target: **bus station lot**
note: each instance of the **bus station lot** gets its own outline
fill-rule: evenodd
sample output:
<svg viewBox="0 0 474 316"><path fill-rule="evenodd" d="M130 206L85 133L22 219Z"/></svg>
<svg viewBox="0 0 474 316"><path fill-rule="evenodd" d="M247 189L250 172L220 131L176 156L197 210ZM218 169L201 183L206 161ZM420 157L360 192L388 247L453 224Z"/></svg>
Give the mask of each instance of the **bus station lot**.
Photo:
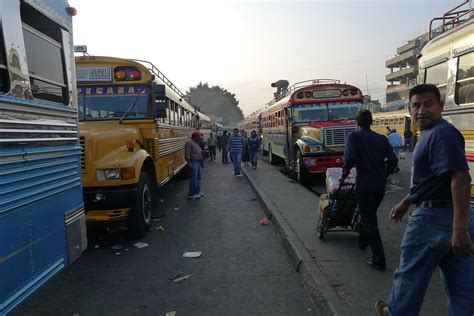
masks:
<svg viewBox="0 0 474 316"><path fill-rule="evenodd" d="M295 271L273 224L263 226L258 223L265 214L245 178L234 178L232 166L206 160L206 166L203 170L202 189L207 195L199 201L186 201L188 181L174 179L160 191L160 210L166 212L166 216L160 219L161 213L154 214L153 227L144 240L128 240L124 228L119 225L88 225L89 246L86 252L71 266L57 276L13 311L12 315L163 315L176 310L176 315L320 315L302 281L302 276ZM184 258L184 252L203 252L199 258Z"/></svg>
<svg viewBox="0 0 474 316"><path fill-rule="evenodd" d="M311 184L309 189L302 186L280 171L284 168L284 164L273 166L268 163L268 157L262 157L257 170L245 169L245 173L266 211L272 216L272 220L282 236L284 245L289 253L295 268L304 275L305 283L312 291L312 295L320 311L325 314L352 315L375 315L374 304L377 300L388 300L393 279L393 273L399 262L400 246L407 219L400 224L394 224L388 220L389 210L408 192L410 175L411 153L405 159L400 160L400 172L392 177L387 186L385 198L378 211L379 226L387 258L387 271L381 272L370 268L365 261L370 255L370 250L362 251L358 248L357 234L353 232L329 232L324 243L317 238L317 225L319 202L318 194L325 192L324 177L319 177ZM436 273L432 279L420 315L446 315L446 302L439 277Z"/></svg>

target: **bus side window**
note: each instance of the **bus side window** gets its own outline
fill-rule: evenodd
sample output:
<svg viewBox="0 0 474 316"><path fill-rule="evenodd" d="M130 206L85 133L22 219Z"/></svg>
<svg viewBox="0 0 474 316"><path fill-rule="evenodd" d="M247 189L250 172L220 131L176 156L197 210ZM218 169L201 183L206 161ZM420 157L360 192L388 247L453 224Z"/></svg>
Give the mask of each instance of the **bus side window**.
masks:
<svg viewBox="0 0 474 316"><path fill-rule="evenodd" d="M20 8L21 16L23 23L23 34L31 86L33 97L38 99L65 104L68 104L69 93L67 87L63 55L61 28L55 23L38 12L29 5L22 1Z"/></svg>
<svg viewBox="0 0 474 316"><path fill-rule="evenodd" d="M6 60L5 49L4 45L3 32L1 25L0 28L0 94L7 93L9 90L9 78L7 69L6 64L7 66Z"/></svg>
<svg viewBox="0 0 474 316"><path fill-rule="evenodd" d="M456 89L455 98L455 102L459 105L470 104L474 103L474 52L470 53L459 57L457 73L455 91Z"/></svg>
<svg viewBox="0 0 474 316"><path fill-rule="evenodd" d="M448 66L447 62L443 62L443 63L432 66L426 69L425 78L425 83L434 84L439 88L441 95L441 101L445 103L446 93L446 87L448 72Z"/></svg>

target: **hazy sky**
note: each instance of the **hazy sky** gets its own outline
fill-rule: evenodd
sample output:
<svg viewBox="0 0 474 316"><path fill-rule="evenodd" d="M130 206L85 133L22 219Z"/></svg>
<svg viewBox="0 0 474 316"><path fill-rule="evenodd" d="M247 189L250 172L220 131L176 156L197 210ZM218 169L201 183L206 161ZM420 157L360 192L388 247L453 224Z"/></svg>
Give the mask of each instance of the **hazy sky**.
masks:
<svg viewBox="0 0 474 316"><path fill-rule="evenodd" d="M393 56L398 46L427 30L430 20L457 5L462 0L358 1L221 1L139 0L69 0L70 4L78 9L78 15L74 19L75 45L86 44L90 54L150 60L184 92L201 81L223 87L236 94L244 113L248 114L261 107L271 99L274 89L270 87L270 83L279 79L287 79L290 83L317 78L334 78L356 85L366 93L366 76L369 91L373 99L384 99L386 83L384 79L389 70L384 67L385 60Z"/></svg>

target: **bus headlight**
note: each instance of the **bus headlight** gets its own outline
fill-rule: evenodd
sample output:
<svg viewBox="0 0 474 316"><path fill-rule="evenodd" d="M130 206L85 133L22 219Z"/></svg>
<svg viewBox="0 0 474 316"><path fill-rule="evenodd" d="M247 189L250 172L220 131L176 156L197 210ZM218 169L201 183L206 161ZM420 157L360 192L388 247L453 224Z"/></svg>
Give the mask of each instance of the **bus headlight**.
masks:
<svg viewBox="0 0 474 316"><path fill-rule="evenodd" d="M322 146L318 145L312 145L314 146L310 146L310 151L313 152L321 152L322 150Z"/></svg>
<svg viewBox="0 0 474 316"><path fill-rule="evenodd" d="M97 181L117 180L120 180L121 178L120 169L116 168L114 169L102 169L96 170L96 177Z"/></svg>

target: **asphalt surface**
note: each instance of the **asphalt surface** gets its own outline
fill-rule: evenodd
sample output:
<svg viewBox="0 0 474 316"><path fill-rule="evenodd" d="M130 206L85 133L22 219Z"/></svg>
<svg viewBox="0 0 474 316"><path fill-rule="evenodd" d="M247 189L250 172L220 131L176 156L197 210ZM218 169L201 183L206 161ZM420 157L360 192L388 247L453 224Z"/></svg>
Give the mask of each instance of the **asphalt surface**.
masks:
<svg viewBox="0 0 474 316"><path fill-rule="evenodd" d="M393 176L388 183L384 199L378 211L379 226L387 259L387 272L381 272L368 267L365 261L371 250L359 251L356 232L328 232L325 243L319 240L316 232L319 204L318 193L325 192L324 177L316 177L309 187L303 187L290 178L282 162L275 166L269 165L267 157L261 157L259 168L255 171L250 170L246 173L254 187L263 193L275 211L276 222L282 223L289 236L290 242L296 250L297 256L307 271L306 276L315 281L317 293L312 293L314 298L328 293L336 295L325 295L325 301L318 302L321 311L327 301L331 301L332 310L341 315L375 315L373 304L377 300L387 300L390 294L393 278L393 272L399 264L400 246L407 220L405 216L403 223L395 224L388 220L390 209L408 193L409 187L411 163L411 153L407 153L406 159L400 160L400 172ZM434 274L431 280L420 315L439 316L447 314L446 301L438 273Z"/></svg>
<svg viewBox="0 0 474 316"><path fill-rule="evenodd" d="M127 240L125 229L119 225L89 225L89 248L73 265L58 275L15 310L12 315L162 315L175 310L178 315L319 315L310 296L306 291L301 276L295 270L272 223L263 227L258 221L265 216L246 179L233 177L232 165L223 165L219 162L206 162L202 178L202 189L207 195L199 201L186 201L188 181L184 180L173 180L160 191L160 211L166 211L166 216L160 219L155 217L152 230L141 242L148 243L147 247L139 249L133 245L136 241ZM182 258L183 252L202 251L200 258ZM169 280L179 276L191 276L179 283ZM160 225L165 231L159 230ZM154 217L162 216L157 213Z"/></svg>

